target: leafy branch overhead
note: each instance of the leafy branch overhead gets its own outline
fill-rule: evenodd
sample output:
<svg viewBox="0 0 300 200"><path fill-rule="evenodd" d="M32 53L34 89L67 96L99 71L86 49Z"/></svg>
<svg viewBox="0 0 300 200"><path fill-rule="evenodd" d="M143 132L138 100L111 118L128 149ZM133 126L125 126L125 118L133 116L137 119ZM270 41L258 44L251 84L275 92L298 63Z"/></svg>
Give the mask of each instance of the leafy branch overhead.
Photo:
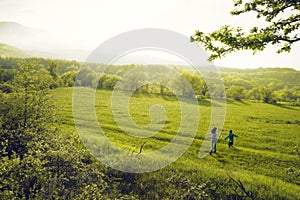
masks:
<svg viewBox="0 0 300 200"><path fill-rule="evenodd" d="M211 61L223 57L232 52L240 50L252 50L254 55L258 51L264 50L268 44L277 45L279 46L277 53L290 52L293 43L300 41L300 33L299 29L300 23L300 0L273 0L269 1L263 0L253 0L244 4L242 0L234 0L234 10L231 11L231 14L236 16L245 13L255 12L257 18L263 18L267 25L264 27L252 27L247 33L240 27L235 28L228 25L224 25L220 29L207 34L197 30L190 38L191 42L194 42L211 52L209 59Z"/></svg>

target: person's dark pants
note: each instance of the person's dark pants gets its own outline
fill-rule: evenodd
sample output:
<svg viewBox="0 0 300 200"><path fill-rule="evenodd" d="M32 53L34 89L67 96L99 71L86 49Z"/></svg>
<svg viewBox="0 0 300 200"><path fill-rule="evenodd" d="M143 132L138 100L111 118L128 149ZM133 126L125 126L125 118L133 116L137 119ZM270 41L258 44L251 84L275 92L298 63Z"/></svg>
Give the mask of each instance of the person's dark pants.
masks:
<svg viewBox="0 0 300 200"><path fill-rule="evenodd" d="M211 154L213 153L211 152L216 153L216 142L212 142L211 151L210 152L210 156Z"/></svg>
<svg viewBox="0 0 300 200"><path fill-rule="evenodd" d="M228 147L230 147L228 148L233 147L233 141L229 141L231 142L228 142Z"/></svg>
<svg viewBox="0 0 300 200"><path fill-rule="evenodd" d="M215 154L216 152L216 141L213 146L213 149L212 149Z"/></svg>

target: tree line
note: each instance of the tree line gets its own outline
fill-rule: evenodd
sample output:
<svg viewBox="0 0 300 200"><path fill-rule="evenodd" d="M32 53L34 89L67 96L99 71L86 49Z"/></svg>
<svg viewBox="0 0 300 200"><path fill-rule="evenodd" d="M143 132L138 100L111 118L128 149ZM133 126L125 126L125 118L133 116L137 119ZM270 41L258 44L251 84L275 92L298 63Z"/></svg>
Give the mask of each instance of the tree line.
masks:
<svg viewBox="0 0 300 200"><path fill-rule="evenodd" d="M157 65L150 66L136 65L109 65L90 63L83 63L75 61L57 60L38 58L17 59L15 58L0 58L0 90L7 93L12 92L13 89L11 85L12 81L17 73L21 70L18 64L19 61L39 63L32 67L41 74L49 79L49 88L80 86L112 90L118 85L118 89L128 90L132 92L148 94L169 95L178 95L189 98L194 98L203 99L212 97L223 98L226 96L222 91L222 86L217 84L209 87L206 82L198 72L184 67L169 66L169 67ZM298 105L300 100L300 85L298 81L300 78L300 72L296 70L287 68L274 68L240 69L220 68L220 72L225 88L227 98L231 98L238 101L245 100L250 100L261 101L266 103L287 102ZM204 73L212 73L208 76L214 77L213 72Z"/></svg>

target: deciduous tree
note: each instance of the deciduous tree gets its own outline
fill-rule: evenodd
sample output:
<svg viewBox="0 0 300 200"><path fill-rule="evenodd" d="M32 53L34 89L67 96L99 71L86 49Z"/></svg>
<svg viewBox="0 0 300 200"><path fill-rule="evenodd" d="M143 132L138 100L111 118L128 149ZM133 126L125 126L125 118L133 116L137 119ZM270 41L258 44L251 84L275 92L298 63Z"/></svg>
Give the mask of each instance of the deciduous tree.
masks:
<svg viewBox="0 0 300 200"><path fill-rule="evenodd" d="M241 27L234 28L229 25L224 25L218 30L206 34L201 31L196 31L191 37L191 42L195 42L211 52L209 60L214 60L223 57L232 52L239 50L252 50L253 53L264 50L268 44L277 45L278 47L277 53L285 52L289 52L293 44L300 41L300 34L299 30L300 22L300 0L272 0L268 1L264 0L254 0L250 1L234 0L234 10L231 11L231 14L237 16L246 13L254 12L257 18L261 18L265 21L267 25L263 27L252 27L249 32L245 32Z"/></svg>

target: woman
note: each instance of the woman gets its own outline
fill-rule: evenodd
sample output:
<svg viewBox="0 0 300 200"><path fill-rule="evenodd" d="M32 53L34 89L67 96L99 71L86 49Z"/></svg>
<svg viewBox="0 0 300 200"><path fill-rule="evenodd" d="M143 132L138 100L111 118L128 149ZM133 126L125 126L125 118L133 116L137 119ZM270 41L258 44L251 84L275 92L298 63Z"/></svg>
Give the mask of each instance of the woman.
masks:
<svg viewBox="0 0 300 200"><path fill-rule="evenodd" d="M216 146L217 140L220 135L220 134L216 132L217 130L217 128L215 127L213 128L212 128L211 132L205 135L211 135L212 139L211 137L211 146L210 155L212 155L212 153L216 153Z"/></svg>

